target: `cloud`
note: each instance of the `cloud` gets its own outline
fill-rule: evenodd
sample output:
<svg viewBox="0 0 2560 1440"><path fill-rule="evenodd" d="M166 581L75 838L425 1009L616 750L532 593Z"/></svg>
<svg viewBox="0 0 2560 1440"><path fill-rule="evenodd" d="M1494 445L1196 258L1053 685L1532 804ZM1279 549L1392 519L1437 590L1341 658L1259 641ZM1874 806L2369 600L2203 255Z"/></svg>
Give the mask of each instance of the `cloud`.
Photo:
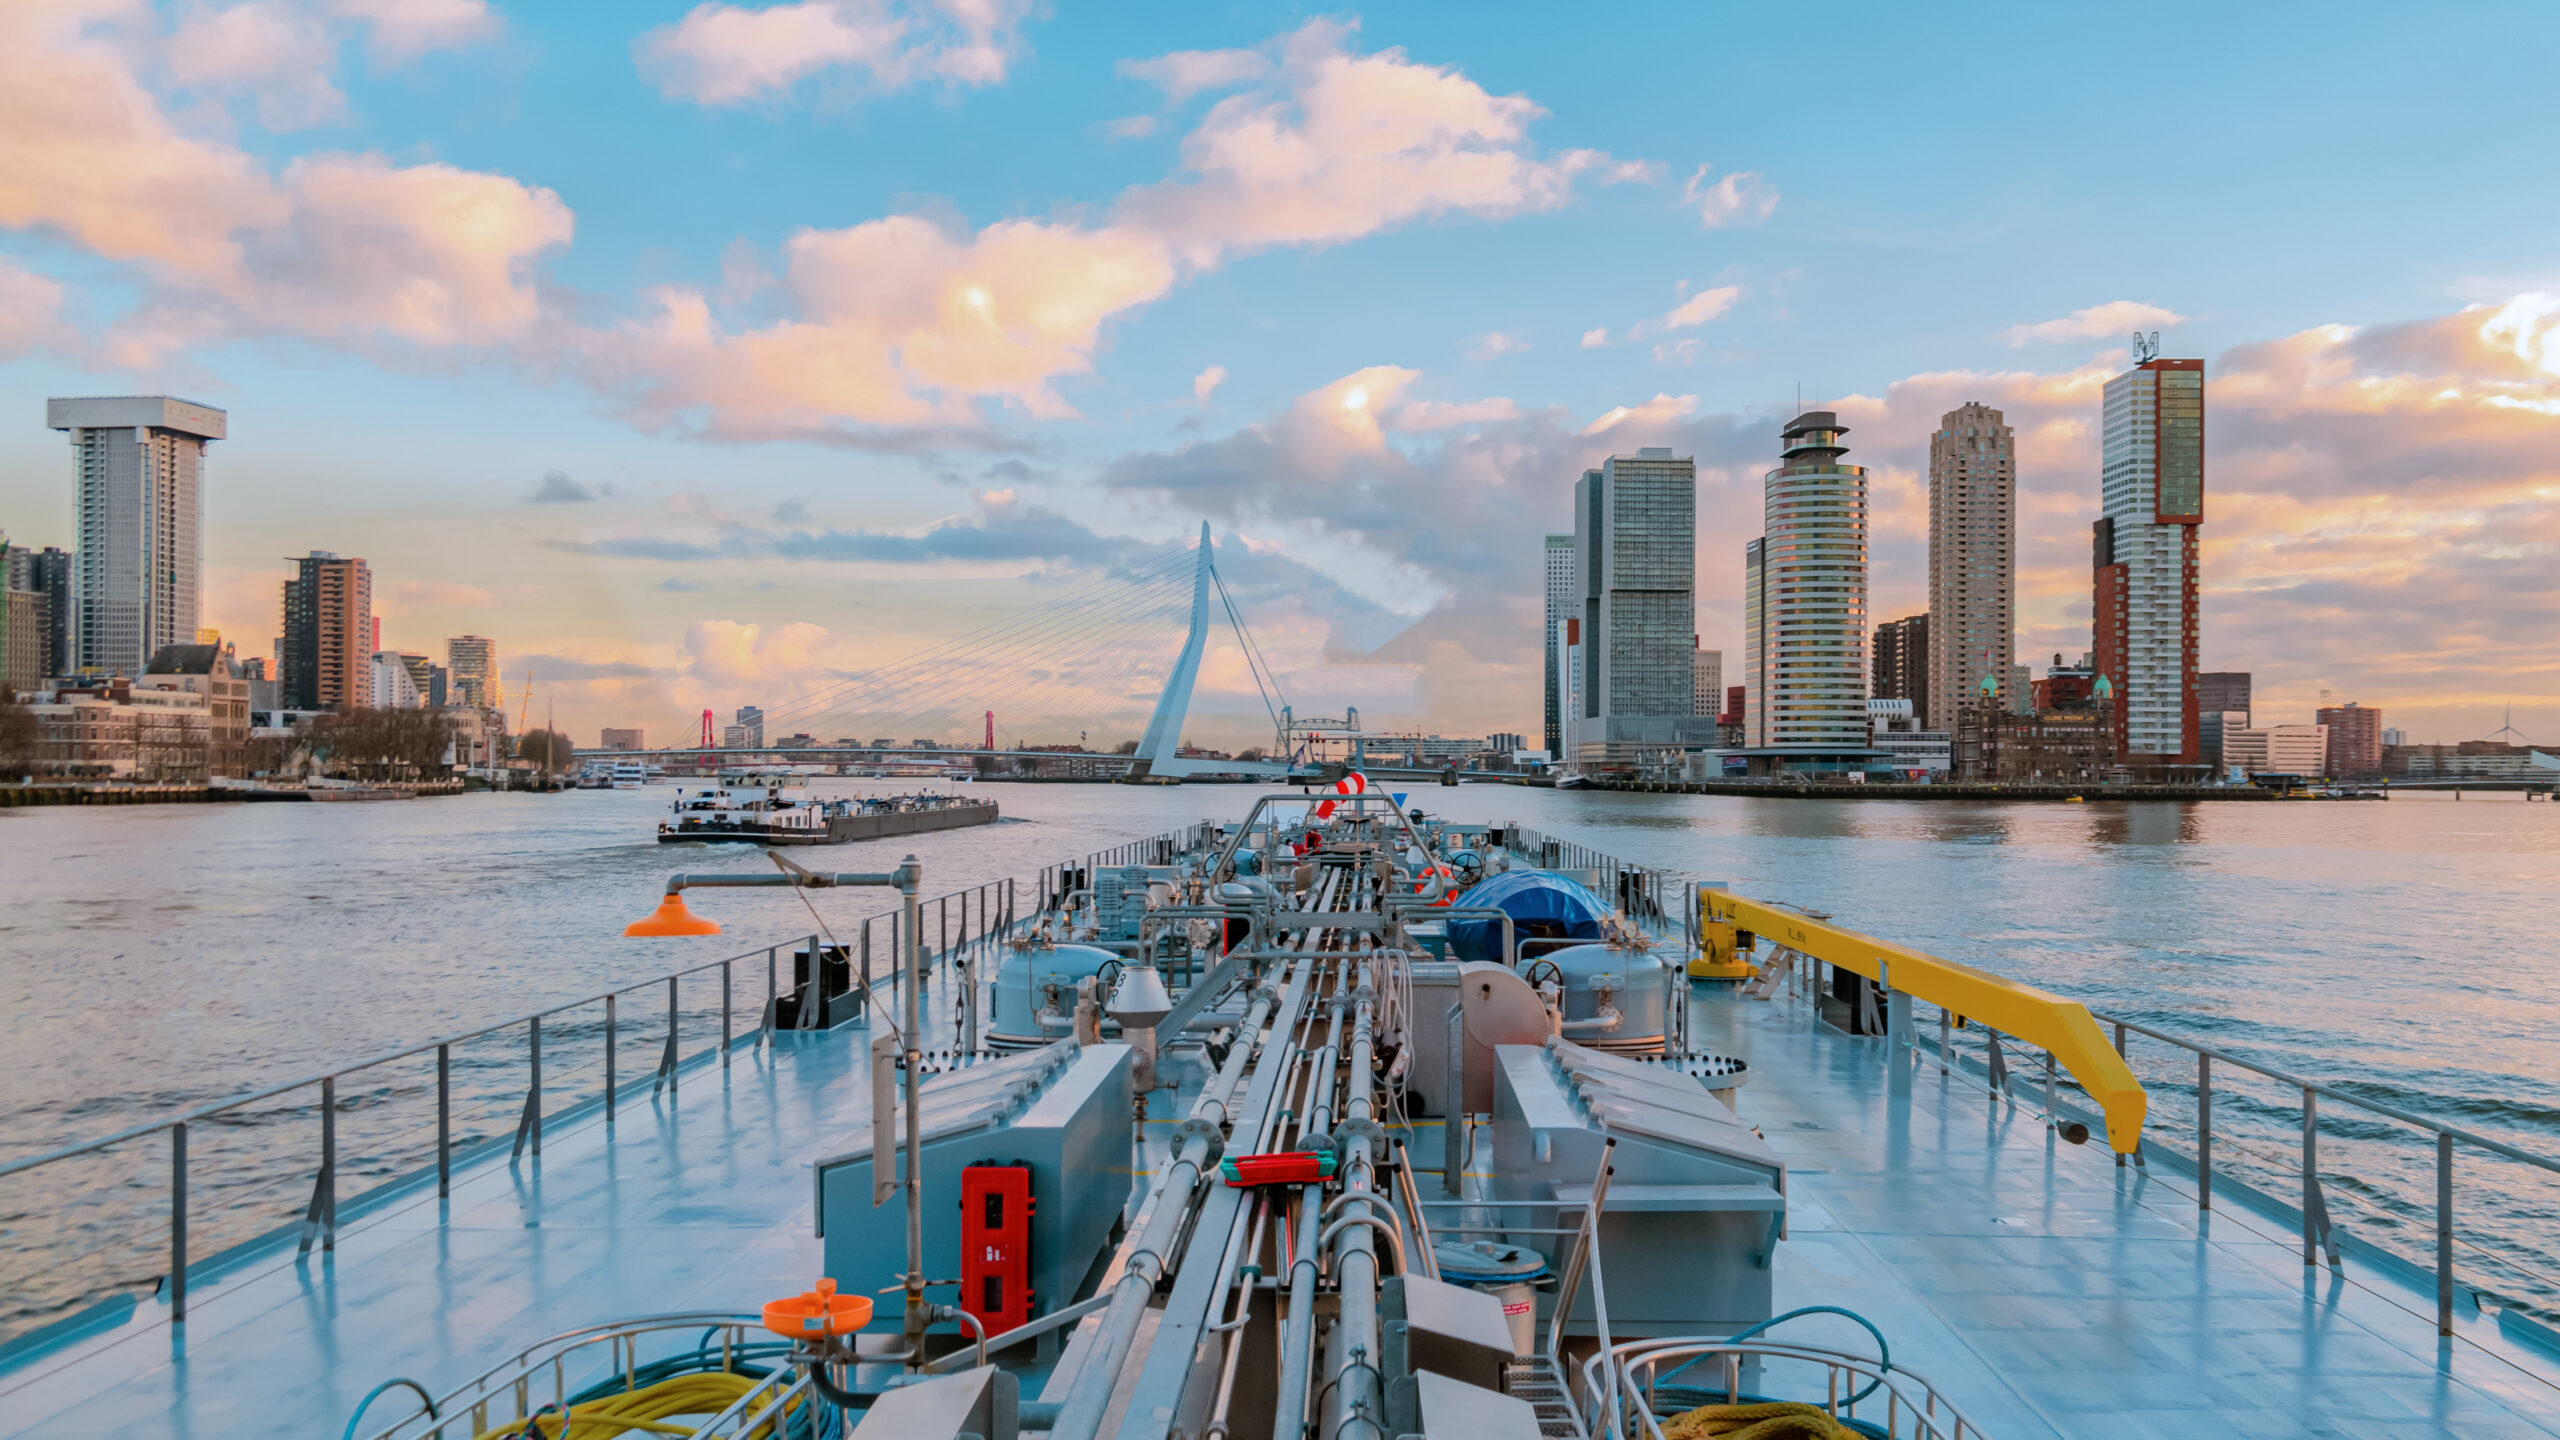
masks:
<svg viewBox="0 0 2560 1440"><path fill-rule="evenodd" d="M369 51L378 64L399 64L436 50L461 48L493 37L503 28L484 0L330 0L330 8L340 15L365 21L369 27Z"/></svg>
<svg viewBox="0 0 2560 1440"><path fill-rule="evenodd" d="M509 658L509 667L520 675L529 668L538 682L561 683L619 679L648 679L659 673L652 667L641 662L618 660L595 660L551 654L533 654Z"/></svg>
<svg viewBox="0 0 2560 1440"><path fill-rule="evenodd" d="M559 469L546 471L535 490L527 497L528 503L581 503L594 501L598 496L598 492Z"/></svg>
<svg viewBox="0 0 2560 1440"><path fill-rule="evenodd" d="M1702 326L1726 315L1746 293L1742 286L1719 286L1689 294L1687 280L1679 286L1683 299L1664 314L1628 327L1621 338L1629 342L1674 331ZM1685 363L1694 358L1698 348L1694 342L1658 345L1653 349L1656 360L1675 359ZM1584 333L1583 348L1598 348L1611 343L1606 329L1595 329Z"/></svg>
<svg viewBox="0 0 2560 1440"><path fill-rule="evenodd" d="M403 581L393 588L393 594L401 605L436 606L452 608L482 609L495 608L500 602L500 597L490 589L449 581Z"/></svg>
<svg viewBox="0 0 2560 1440"><path fill-rule="evenodd" d="M652 312L597 341L587 372L636 425L724 439L809 438L964 443L990 401L1034 420L1075 415L1056 382L1091 371L1109 323L1166 295L1185 276L1257 247L1341 242L1436 214L1496 218L1565 204L1576 176L1607 163L1596 151L1539 156L1525 132L1541 111L1524 97L1495 97L1451 68L1415 63L1396 50L1364 55L1349 51L1350 27L1318 21L1274 42L1258 88L1222 99L1182 143L1183 175L1127 192L1104 223L1012 219L964 234L917 215L896 215L838 230L803 230L786 241L780 287L791 301L790 317L740 331L725 326L707 294L677 285L652 292ZM1176 65L1164 73L1173 82L1205 72Z"/></svg>
<svg viewBox="0 0 2560 1440"><path fill-rule="evenodd" d="M368 55L377 66L397 67L439 50L463 48L495 35L501 27L482 0L243 0L227 5L198 4L185 11L167 39L156 47L173 82L199 99L252 102L260 126L277 133L346 119L346 98L333 78L342 47L359 32L366 37Z"/></svg>
<svg viewBox="0 0 2560 1440"><path fill-rule="evenodd" d="M1465 353L1471 358L1482 360L1525 352L1532 348L1530 342L1517 333L1495 331L1485 333L1466 342Z"/></svg>
<svg viewBox="0 0 2560 1440"><path fill-rule="evenodd" d="M1584 149L1543 157L1528 144L1528 126L1546 112L1523 96L1494 96L1453 68L1415 63L1399 48L1362 55L1346 48L1355 26L1320 19L1279 40L1270 85L1222 99L1180 146L1186 175L1138 190L1122 200L1122 216L1164 236L1187 264L1204 267L1237 250L1346 241L1419 219L1447 215L1498 218L1559 208L1571 197L1576 176L1612 165L1611 157Z"/></svg>
<svg viewBox="0 0 2560 1440"><path fill-rule="evenodd" d="M1652 331L1661 332L1703 325L1726 314L1745 292L1738 286L1721 286L1697 292L1653 322Z"/></svg>
<svg viewBox="0 0 2560 1440"><path fill-rule="evenodd" d="M1730 172L1709 183L1710 166L1701 165L1684 184L1682 204L1698 209L1702 227L1712 229L1754 226L1767 220L1779 203L1780 196L1759 171Z"/></svg>
<svg viewBox="0 0 2560 1440"><path fill-rule="evenodd" d="M498 345L527 338L540 315L532 271L537 256L568 241L574 228L567 207L549 190L440 163L400 165L373 154L314 154L291 160L279 172L228 143L183 135L145 90L111 37L82 30L76 10L0 6L0 226L47 231L104 259L132 264L144 283L141 305L109 327L101 358L123 368L149 368L174 351L252 334L279 334L354 345Z"/></svg>
<svg viewBox="0 0 2560 1440"><path fill-rule="evenodd" d="M1583 437L1602 436L1622 428L1637 431L1662 427L1685 419L1696 412L1698 399L1695 395L1673 396L1659 393L1650 400L1632 406L1624 405L1613 407L1596 418L1580 431Z"/></svg>
<svg viewBox="0 0 2560 1440"><path fill-rule="evenodd" d="M1212 364L1198 373L1192 384L1192 393L1195 401L1204 407L1209 405L1215 392L1228 379L1228 371L1221 365Z"/></svg>
<svg viewBox="0 0 2560 1440"><path fill-rule="evenodd" d="M284 131L335 121L343 115L345 98L332 79L339 39L287 0L247 0L224 8L198 8L189 13L171 36L166 53L170 74L182 86L200 93L219 95L245 94L253 98L260 125L271 131Z"/></svg>
<svg viewBox="0 0 2560 1440"><path fill-rule="evenodd" d="M1609 332L1606 327L1597 327L1584 331L1580 340L1580 349L1605 348L1610 342Z"/></svg>
<svg viewBox="0 0 2560 1440"><path fill-rule="evenodd" d="M682 641L686 657L685 674L714 685L808 678L822 655L837 646L836 638L824 627L808 622L791 622L769 630L760 624L726 620L705 620L690 625Z"/></svg>
<svg viewBox="0 0 2560 1440"><path fill-rule="evenodd" d="M1686 365L1695 363L1701 350L1700 342L1694 339L1661 342L1652 347L1652 357L1657 363Z"/></svg>
<svg viewBox="0 0 2560 1440"><path fill-rule="evenodd" d="M1512 399L1496 397L1469 402L1411 401L1397 408L1392 417L1393 429L1408 432L1430 432L1517 418L1522 414L1521 407Z"/></svg>
<svg viewBox="0 0 2560 1440"><path fill-rule="evenodd" d="M663 428L694 418L702 432L730 439L818 433L837 420L965 427L977 419L972 400L1008 401L1036 419L1075 413L1051 386L1058 377L1089 371L1108 318L1164 295L1175 282L1175 263L1161 241L1139 230L1008 220L963 237L916 216L895 216L836 231L801 230L786 243L783 284L796 303L797 317L743 333L724 333L701 293L671 286L656 293L656 314L624 330L598 359L597 377L644 427Z"/></svg>
<svg viewBox="0 0 2560 1440"><path fill-rule="evenodd" d="M1027 0L945 0L931 4L884 0L807 0L801 3L756 7L718 3L699 4L678 22L647 31L632 44L640 74L668 98L715 106L782 99L802 80L828 71L852 71L879 92L934 80L977 87L1001 83L1023 47L1019 29L1032 7Z"/></svg>
<svg viewBox="0 0 2560 1440"><path fill-rule="evenodd" d="M0 257L0 360L12 359L43 348L69 348L74 338L60 315L65 292L53 279L17 267Z"/></svg>
<svg viewBox="0 0 2560 1440"><path fill-rule="evenodd" d="M735 546L725 548L705 545L696 541L667 537L643 536L623 536L590 541L548 540L541 542L544 548L566 553L613 558L645 559L663 561L693 561L719 559L740 553Z"/></svg>
<svg viewBox="0 0 2560 1440"><path fill-rule="evenodd" d="M656 588L663 592L678 593L691 593L709 589L706 583L681 577L668 577L660 582Z"/></svg>
<svg viewBox="0 0 2560 1440"><path fill-rule="evenodd" d="M2091 339L2120 339L2130 332L2145 327L2159 328L2184 323L2188 318L2162 307L2145 303L2119 300L2081 309L2059 319L2010 327L1998 336L2015 349L2032 344Z"/></svg>
<svg viewBox="0 0 2560 1440"><path fill-rule="evenodd" d="M1146 138L1153 135L1161 126L1158 117L1147 115L1131 115L1103 122L1096 128L1105 138L1125 140Z"/></svg>
<svg viewBox="0 0 2560 1440"><path fill-rule="evenodd" d="M1175 52L1150 59L1119 61L1116 68L1119 75L1144 81L1162 90L1170 103L1179 104L1204 91L1230 89L1262 79L1272 68L1272 60L1261 51L1246 49Z"/></svg>

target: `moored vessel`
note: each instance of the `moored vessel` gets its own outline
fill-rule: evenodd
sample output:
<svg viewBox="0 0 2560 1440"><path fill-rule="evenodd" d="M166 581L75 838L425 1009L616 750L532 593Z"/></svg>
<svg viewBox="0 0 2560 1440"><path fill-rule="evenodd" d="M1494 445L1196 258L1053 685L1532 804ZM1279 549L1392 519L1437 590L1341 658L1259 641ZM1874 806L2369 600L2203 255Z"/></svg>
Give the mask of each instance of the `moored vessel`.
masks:
<svg viewBox="0 0 2560 1440"><path fill-rule="evenodd" d="M656 836L661 843L747 843L780 846L828 845L982 825L1000 818L996 803L932 794L829 798L811 796L801 778L784 769L723 772L714 786L679 794ZM631 782L637 789L646 775Z"/></svg>

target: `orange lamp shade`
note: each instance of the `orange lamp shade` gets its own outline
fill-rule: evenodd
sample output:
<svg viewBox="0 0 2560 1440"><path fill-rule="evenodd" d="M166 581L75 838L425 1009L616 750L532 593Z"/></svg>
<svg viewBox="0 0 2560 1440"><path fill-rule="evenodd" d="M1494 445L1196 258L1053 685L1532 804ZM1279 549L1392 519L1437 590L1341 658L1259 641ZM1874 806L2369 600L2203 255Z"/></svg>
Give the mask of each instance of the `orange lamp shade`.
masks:
<svg viewBox="0 0 2560 1440"><path fill-rule="evenodd" d="M685 904L680 893L667 893L651 916L628 925L623 933L626 937L651 938L715 935L722 933L718 923L694 915Z"/></svg>
<svg viewBox="0 0 2560 1440"><path fill-rule="evenodd" d="M837 1294L834 1280L821 1278L811 1292L770 1302L762 1308L763 1327L778 1335L795 1339L851 1333L870 1323L875 1305L869 1297Z"/></svg>

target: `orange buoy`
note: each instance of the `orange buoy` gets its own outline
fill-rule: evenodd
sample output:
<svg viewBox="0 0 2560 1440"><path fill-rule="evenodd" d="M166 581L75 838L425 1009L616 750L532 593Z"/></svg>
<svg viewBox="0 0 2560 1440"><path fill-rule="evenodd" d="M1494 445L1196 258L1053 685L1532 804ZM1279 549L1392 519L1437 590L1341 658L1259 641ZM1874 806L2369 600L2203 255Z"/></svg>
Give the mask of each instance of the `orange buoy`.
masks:
<svg viewBox="0 0 2560 1440"><path fill-rule="evenodd" d="M870 1297L837 1294L834 1280L822 1277L811 1292L770 1302L762 1310L763 1326L775 1334L794 1339L845 1334L858 1330L869 1323L875 1310Z"/></svg>

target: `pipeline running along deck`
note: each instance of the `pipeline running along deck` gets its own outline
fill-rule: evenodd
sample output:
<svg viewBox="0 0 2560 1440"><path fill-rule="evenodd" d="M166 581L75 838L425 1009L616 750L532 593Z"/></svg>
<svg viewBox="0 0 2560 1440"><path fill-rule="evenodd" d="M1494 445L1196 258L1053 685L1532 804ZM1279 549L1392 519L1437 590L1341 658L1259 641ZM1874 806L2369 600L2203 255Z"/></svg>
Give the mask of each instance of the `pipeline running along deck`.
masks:
<svg viewBox="0 0 2560 1440"><path fill-rule="evenodd" d="M680 1088L553 1132L545 1154L466 1167L448 1199L389 1204L342 1228L334 1255L258 1255L199 1281L183 1328L143 1304L129 1320L0 1361L0 1435L339 1433L370 1390L401 1378L438 1397L492 1374L431 1422L406 1387L373 1398L354 1435L525 1434L524 1414L589 1389L574 1418L635 1388L715 1435L777 1422L790 1434L1181 1437L1660 1436L1686 1412L1755 1394L1807 1402L1868 1434L2103 1437L2206 1434L2523 1436L2554 1433L2554 1359L2472 1315L2440 1339L2432 1298L2383 1266L2303 1266L2286 1216L2229 1202L2200 1212L2192 1184L2163 1166L2121 1166L1916 1044L1850 1032L1785 986L1765 1000L1690 977L1677 902L1583 903L1499 831L1416 822L1379 796L1322 802L1285 794L1223 824L1060 871L997 964L957 965L830 1031L773 1033ZM793 1349L756 1312L827 1277L872 1303L866 1326ZM1709 898L1700 919L1709 964L1733 920L1818 958L1827 937ZM679 896L740 924L784 897L722 896L690 876ZM912 872L821 877L787 866L765 884L917 883ZM1955 997L2027 1033L2033 998ZM2130 1081L2085 1056L2110 1119ZM1889 951L1907 986L1927 958Z"/></svg>

